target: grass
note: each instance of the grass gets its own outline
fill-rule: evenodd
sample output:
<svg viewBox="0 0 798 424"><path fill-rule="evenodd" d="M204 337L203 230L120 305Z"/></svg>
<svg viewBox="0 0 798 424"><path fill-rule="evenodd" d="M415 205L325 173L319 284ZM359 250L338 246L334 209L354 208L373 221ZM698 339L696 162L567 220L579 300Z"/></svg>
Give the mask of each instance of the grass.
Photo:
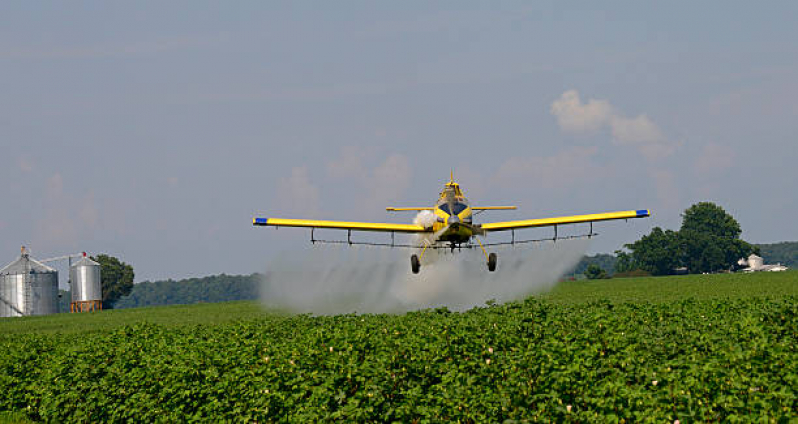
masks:
<svg viewBox="0 0 798 424"><path fill-rule="evenodd" d="M683 418L683 422L729 418L736 414L784 418L795 401L795 309L798 293L798 272L634 278L563 282L550 291L523 302L450 314L440 310L416 312L400 316L379 315L324 317L288 316L267 312L255 301L113 310L91 313L0 319L0 400L0 406L14 411L0 413L0 422L31 422L27 416L50 421L124 421L149 416L154 422L187 419L242 419L244 411L260 422L295 413L288 421L307 422L330 417L379 420L389 417L402 421L421 415L436 421L462 416L477 422L537 413L563 420L568 417L554 397L575 404L580 414L571 421L615 420L617 413L633 421ZM499 402L508 402L506 411L494 408ZM471 402L463 411L457 402ZM372 399L372 389L384 394Z"/></svg>
<svg viewBox="0 0 798 424"><path fill-rule="evenodd" d="M561 282L552 291L536 296L542 299L557 303L582 303L599 300L608 300L614 302L651 302L660 303L692 298L698 300L725 299L736 299L750 297L781 297L787 295L798 295L798 271L770 273L697 275L570 281ZM265 318L271 315L256 302L238 301L220 303L153 307L103 311L98 313L64 314L34 317L10 318L0 318L0 334L57 333L65 334L101 331L106 331L123 326L144 323L172 326L224 324L234 320Z"/></svg>
<svg viewBox="0 0 798 424"><path fill-rule="evenodd" d="M234 320L264 317L268 314L256 302L242 301L211 304L181 305L109 310L88 313L60 314L44 316L9 318L0 318L0 334L45 333L79 333L111 330L122 326L140 323L148 323L171 326L222 324Z"/></svg>
<svg viewBox="0 0 798 424"><path fill-rule="evenodd" d="M666 277L645 277L598 280L564 281L557 285L551 292L544 294L540 297L556 302L577 303L604 299L616 302L669 302L692 298L697 300L738 299L752 297L782 297L786 295L798 295L798 271L776 272L670 276Z"/></svg>

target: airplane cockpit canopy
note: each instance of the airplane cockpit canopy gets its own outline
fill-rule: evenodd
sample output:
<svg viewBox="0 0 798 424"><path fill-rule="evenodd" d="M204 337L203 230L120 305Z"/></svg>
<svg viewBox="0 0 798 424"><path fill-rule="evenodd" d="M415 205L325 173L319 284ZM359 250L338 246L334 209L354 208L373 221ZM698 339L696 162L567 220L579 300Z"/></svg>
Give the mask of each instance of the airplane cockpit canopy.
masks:
<svg viewBox="0 0 798 424"><path fill-rule="evenodd" d="M452 215L458 215L462 212L467 208L468 208L468 204L464 202L453 202L453 213L450 209L448 203L439 204L438 208L447 214Z"/></svg>

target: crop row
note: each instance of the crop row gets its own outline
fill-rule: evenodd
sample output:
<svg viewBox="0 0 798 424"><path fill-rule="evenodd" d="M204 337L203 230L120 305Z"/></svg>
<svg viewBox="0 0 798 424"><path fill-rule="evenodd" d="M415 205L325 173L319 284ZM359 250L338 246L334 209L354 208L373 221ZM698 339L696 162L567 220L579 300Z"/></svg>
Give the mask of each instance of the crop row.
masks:
<svg viewBox="0 0 798 424"><path fill-rule="evenodd" d="M779 299L687 300L664 303L615 303L600 301L572 305L533 300L454 313L441 309L398 315L371 315L267 317L219 324L172 327L147 323L122 327L111 331L80 334L17 334L0 337L0 411L23 411L33 419L51 422L193 421L290 422L344 421L417 422L587 421L604 420L635 422L747 420L763 418L784 422L795 416L798 374L798 297L790 296Z"/></svg>

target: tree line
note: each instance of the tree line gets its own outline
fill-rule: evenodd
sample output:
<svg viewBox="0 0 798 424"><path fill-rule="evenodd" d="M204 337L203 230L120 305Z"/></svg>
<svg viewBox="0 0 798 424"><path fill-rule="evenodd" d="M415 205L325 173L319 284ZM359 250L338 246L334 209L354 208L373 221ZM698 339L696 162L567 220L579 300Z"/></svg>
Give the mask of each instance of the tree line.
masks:
<svg viewBox="0 0 798 424"><path fill-rule="evenodd" d="M606 278L610 276L653 275L665 275L681 273L707 273L725 271L733 271L739 268L737 261L753 253L761 256L769 263L780 263L793 267L798 266L798 242L785 242L773 244L752 244L740 239L742 231L738 222L720 206L710 202L701 202L690 207L682 215L682 225L678 231L656 228L636 242L625 245L623 249L615 251L615 255L601 254L593 256L585 256L575 268L573 274L582 274L589 278Z"/></svg>
<svg viewBox="0 0 798 424"><path fill-rule="evenodd" d="M130 293L119 299L115 306L116 309L150 306L202 303L212 303L242 300L253 300L258 298L261 278L261 274L241 275L221 275L175 280L156 281L152 282L147 281L135 284Z"/></svg>

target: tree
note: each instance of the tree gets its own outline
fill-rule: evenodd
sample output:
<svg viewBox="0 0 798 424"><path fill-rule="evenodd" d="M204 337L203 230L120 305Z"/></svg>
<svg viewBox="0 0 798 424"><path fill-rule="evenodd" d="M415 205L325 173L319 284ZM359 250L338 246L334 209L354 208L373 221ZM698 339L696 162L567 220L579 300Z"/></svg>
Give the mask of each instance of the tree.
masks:
<svg viewBox="0 0 798 424"><path fill-rule="evenodd" d="M721 207L711 202L700 202L693 205L682 214L683 221L680 231L690 231L711 236L732 239L740 238L741 228L737 221Z"/></svg>
<svg viewBox="0 0 798 424"><path fill-rule="evenodd" d="M599 266L595 264L590 264L585 271L584 274L588 279L604 279L609 278L605 270Z"/></svg>
<svg viewBox="0 0 798 424"><path fill-rule="evenodd" d="M732 269L740 258L745 257L757 251L755 247L739 238L742 232L739 223L721 207L711 202L700 202L688 208L682 216L683 220L679 235L683 255L682 261L691 273L713 272Z"/></svg>
<svg viewBox="0 0 798 424"><path fill-rule="evenodd" d="M756 253L764 258L767 263L779 263L794 268L798 267L798 242L782 242L774 244L755 245ZM760 255L759 250L761 250L761 255Z"/></svg>
<svg viewBox="0 0 798 424"><path fill-rule="evenodd" d="M663 231L660 227L655 227L649 235L644 236L639 240L634 243L625 245L632 252L632 256L635 268L639 268L649 272L655 275L668 275L673 273L676 268L680 266L682 257L682 251L679 238L678 233L671 230L667 230Z"/></svg>
<svg viewBox="0 0 798 424"><path fill-rule="evenodd" d="M684 212L682 226L678 232L654 228L651 233L632 244L625 245L631 252L631 260L627 263L619 257L619 262L630 268L639 268L650 272L655 275L664 275L673 273L676 268L686 267L690 273L714 272L733 269L740 258L758 252L757 248L740 239L741 228L738 222L721 207L711 202L701 202L693 205Z"/></svg>
<svg viewBox="0 0 798 424"><path fill-rule="evenodd" d="M614 273L626 273L631 271L634 269L633 260L631 256L626 252L622 250L616 250L614 253L617 258L614 269Z"/></svg>
<svg viewBox="0 0 798 424"><path fill-rule="evenodd" d="M100 264L101 268L102 301L104 309L112 309L117 300L124 296L129 294L133 288L134 272L132 266L121 261L115 257L103 254L91 258Z"/></svg>

